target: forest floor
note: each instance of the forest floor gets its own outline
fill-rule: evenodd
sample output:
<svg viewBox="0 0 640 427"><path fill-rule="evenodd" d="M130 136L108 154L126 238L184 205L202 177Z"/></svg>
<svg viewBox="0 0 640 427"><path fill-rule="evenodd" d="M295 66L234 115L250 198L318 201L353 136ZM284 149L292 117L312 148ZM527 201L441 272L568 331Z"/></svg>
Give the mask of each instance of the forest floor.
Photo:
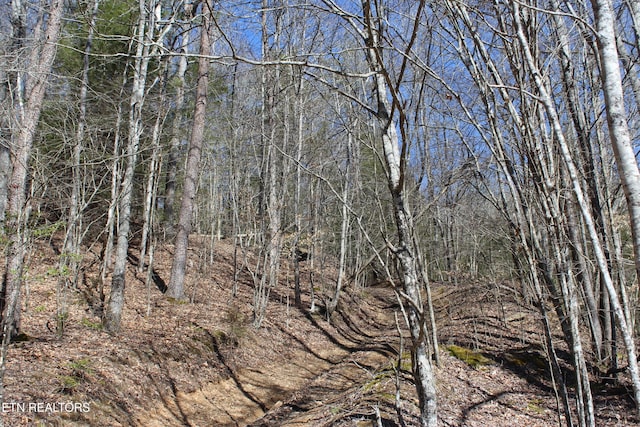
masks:
<svg viewBox="0 0 640 427"><path fill-rule="evenodd" d="M388 286L348 287L330 324L322 314L308 313L308 294L301 309L292 306L291 277L285 269L281 285L271 292L266 318L259 330L252 327L253 282L247 268L239 274L237 295L232 298L233 270L233 247L224 241L215 243L212 267L205 267L209 257L205 242L193 238L186 288L190 303L170 301L159 290L169 278L171 263L171 244L156 250L153 281L147 286L144 274L136 273L136 257L131 256L121 334L113 337L102 331L95 309L96 267L88 267L78 289L61 295L56 291L56 241L41 245L30 257L23 302L23 329L28 339L10 345L2 411L4 426L271 426L417 426L417 399L410 372L409 344L405 327L400 328L404 337L401 344L397 323L404 323L395 295ZM557 426L559 422L556 398L544 351L537 312L519 301L518 293L505 283L435 284L432 289L438 318L440 366L436 368L439 421L442 426ZM598 426L636 426L629 387L622 376L620 385L593 384ZM56 335L56 310L61 303L68 307L63 336ZM316 273L316 286L320 289L333 280L330 268ZM461 348L475 351L471 357L460 357ZM559 357L568 358L560 345Z"/></svg>

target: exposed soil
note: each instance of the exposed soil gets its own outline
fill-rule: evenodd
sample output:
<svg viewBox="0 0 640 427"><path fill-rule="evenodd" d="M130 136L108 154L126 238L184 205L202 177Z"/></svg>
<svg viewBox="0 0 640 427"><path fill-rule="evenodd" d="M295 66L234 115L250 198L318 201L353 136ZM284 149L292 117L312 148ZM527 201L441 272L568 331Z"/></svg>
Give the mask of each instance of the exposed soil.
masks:
<svg viewBox="0 0 640 427"><path fill-rule="evenodd" d="M211 268L205 240L193 239L187 288L190 303L169 301L159 290L170 275L171 245L157 249L154 280L147 287L145 274L136 273L136 258L132 255L121 334L114 337L103 332L91 303L95 303L96 266L89 268L78 290L67 292L68 315L62 337L55 335L56 308L60 302L56 289L54 245L41 244L31 256L24 301L23 328L29 339L11 345L5 381L3 417L5 426L336 426L417 425L417 400L410 373L409 341L404 338L402 351L396 320L402 324L402 315L391 287L347 288L330 324L321 313L308 313L308 294L301 309L292 306L292 280L285 268L281 285L271 292L267 317L259 330L251 323L252 279L246 268L240 275L237 295L232 297L233 271L231 244L216 241ZM438 314L441 365L436 368L439 418L443 426L557 426L559 421L553 383L549 375L536 311L522 303L510 283L466 283L463 287L434 283L433 292ZM623 377L620 385L593 384L597 406L598 426L636 426L628 388ZM446 346L453 344L479 352L487 361L473 367L450 354ZM317 273L317 288L333 280L330 268ZM87 404L71 411L69 406L50 407L53 403ZM34 410L29 404L51 404ZM307 271L302 289L308 290ZM396 401L397 386L401 397Z"/></svg>

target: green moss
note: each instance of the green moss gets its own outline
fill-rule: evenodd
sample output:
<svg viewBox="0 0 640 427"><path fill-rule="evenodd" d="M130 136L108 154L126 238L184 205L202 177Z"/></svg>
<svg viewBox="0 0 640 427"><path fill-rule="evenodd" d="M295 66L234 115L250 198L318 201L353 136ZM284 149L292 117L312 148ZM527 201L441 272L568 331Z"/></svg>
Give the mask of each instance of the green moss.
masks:
<svg viewBox="0 0 640 427"><path fill-rule="evenodd" d="M91 372L91 367L90 369L91 361L87 358L82 358L75 361L70 362L68 366L73 370L74 374L76 374L81 373L82 374Z"/></svg>
<svg viewBox="0 0 640 427"><path fill-rule="evenodd" d="M446 347L450 354L474 368L478 368L480 366L488 365L492 363L492 360L475 351L459 346L455 345L451 345Z"/></svg>
<svg viewBox="0 0 640 427"><path fill-rule="evenodd" d="M400 370L408 372L412 372L413 368L413 364L411 352L407 351L406 351L404 352L403 352L401 361ZM394 361L394 366L397 366L397 361Z"/></svg>
<svg viewBox="0 0 640 427"><path fill-rule="evenodd" d="M70 376L66 375L60 377L60 381L61 385L60 391L66 394L71 394L76 389L79 384L79 379L74 376Z"/></svg>
<svg viewBox="0 0 640 427"><path fill-rule="evenodd" d="M538 414L542 414L545 410L541 405L545 402L538 398L534 398L536 399L531 399L527 404L527 410L534 413Z"/></svg>
<svg viewBox="0 0 640 427"><path fill-rule="evenodd" d="M82 358L69 362L66 367L71 370L70 375L63 375L59 377L60 385L60 392L67 394L72 394L77 389L79 385L86 381L88 376L92 373L91 362L88 358Z"/></svg>
<svg viewBox="0 0 640 427"><path fill-rule="evenodd" d="M94 330L102 330L103 326L101 321L93 321L87 318L83 318L80 323L84 326Z"/></svg>
<svg viewBox="0 0 640 427"><path fill-rule="evenodd" d="M389 370L385 370L380 372L379 372L370 380L365 383L362 387L363 392L367 393L378 389L380 384L386 379L393 377L393 371Z"/></svg>
<svg viewBox="0 0 640 427"><path fill-rule="evenodd" d="M184 298L183 299L179 299L171 297L167 297L167 301L170 303L179 305L183 305L188 303L188 300Z"/></svg>

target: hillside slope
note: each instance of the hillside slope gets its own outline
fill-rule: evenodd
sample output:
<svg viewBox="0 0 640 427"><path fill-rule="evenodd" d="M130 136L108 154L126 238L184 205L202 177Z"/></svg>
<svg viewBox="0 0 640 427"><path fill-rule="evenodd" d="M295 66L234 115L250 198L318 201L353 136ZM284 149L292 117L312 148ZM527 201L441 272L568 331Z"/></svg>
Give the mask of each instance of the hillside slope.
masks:
<svg viewBox="0 0 640 427"><path fill-rule="evenodd" d="M223 241L216 243L213 267L198 269L198 261L206 249L196 241L190 254L192 266L186 287L192 303L174 303L135 274L135 264L130 266L122 333L115 338L104 332L88 301L92 301L94 271L86 271L87 280L66 297L69 310L64 336L58 337L52 332L57 305L56 278L52 273L55 256L50 245L42 245L32 256L28 275L23 326L30 339L11 345L5 388L4 423L9 426L44 425L67 426L354 426L416 424L416 398L410 375L409 343L404 340L402 357L397 357L401 345L395 319L403 319L393 292L389 287L348 288L331 324L321 315L288 305L292 290L285 272L280 288L273 289L266 322L256 331L251 324L252 283L248 272L241 273L237 297L230 296L233 278L232 247ZM439 315L442 365L437 369L439 417L444 426L558 426L555 397L544 363L534 312L520 305L509 288L477 283L455 287L434 284L434 295ZM600 426L634 426L629 396L602 388L597 396ZM156 286L170 277L171 245L158 249L155 262ZM452 345L478 349L487 359L473 366L460 359ZM399 406L395 399L397 386L401 390ZM45 405L30 408L28 403Z"/></svg>

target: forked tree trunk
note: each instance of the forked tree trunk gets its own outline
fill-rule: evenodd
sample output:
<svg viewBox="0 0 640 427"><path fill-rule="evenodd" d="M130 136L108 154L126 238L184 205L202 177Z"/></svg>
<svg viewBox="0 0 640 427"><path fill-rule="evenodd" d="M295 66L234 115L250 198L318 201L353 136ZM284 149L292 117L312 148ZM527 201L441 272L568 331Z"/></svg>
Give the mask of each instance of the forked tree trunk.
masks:
<svg viewBox="0 0 640 427"><path fill-rule="evenodd" d="M369 0L362 0L362 7L364 14L364 27L362 35L365 41L367 59L371 70L374 74L375 94L377 101L377 112L378 125L382 134L383 155L387 170L387 181L392 200L394 216L397 233L397 246L394 250L395 255L399 261L400 267L402 294L408 306L407 315L412 344L412 370L419 401L420 413L420 422L422 427L433 427L437 425L437 412L435 378L428 345L428 333L426 329L426 317L420 292L421 286L418 274L417 249L414 244L413 220L406 197L405 186L405 162L406 150L400 151L397 127L388 98L389 87L385 78L385 70L381 55L379 27L382 18L373 15L372 6ZM415 20L420 19L419 13Z"/></svg>

